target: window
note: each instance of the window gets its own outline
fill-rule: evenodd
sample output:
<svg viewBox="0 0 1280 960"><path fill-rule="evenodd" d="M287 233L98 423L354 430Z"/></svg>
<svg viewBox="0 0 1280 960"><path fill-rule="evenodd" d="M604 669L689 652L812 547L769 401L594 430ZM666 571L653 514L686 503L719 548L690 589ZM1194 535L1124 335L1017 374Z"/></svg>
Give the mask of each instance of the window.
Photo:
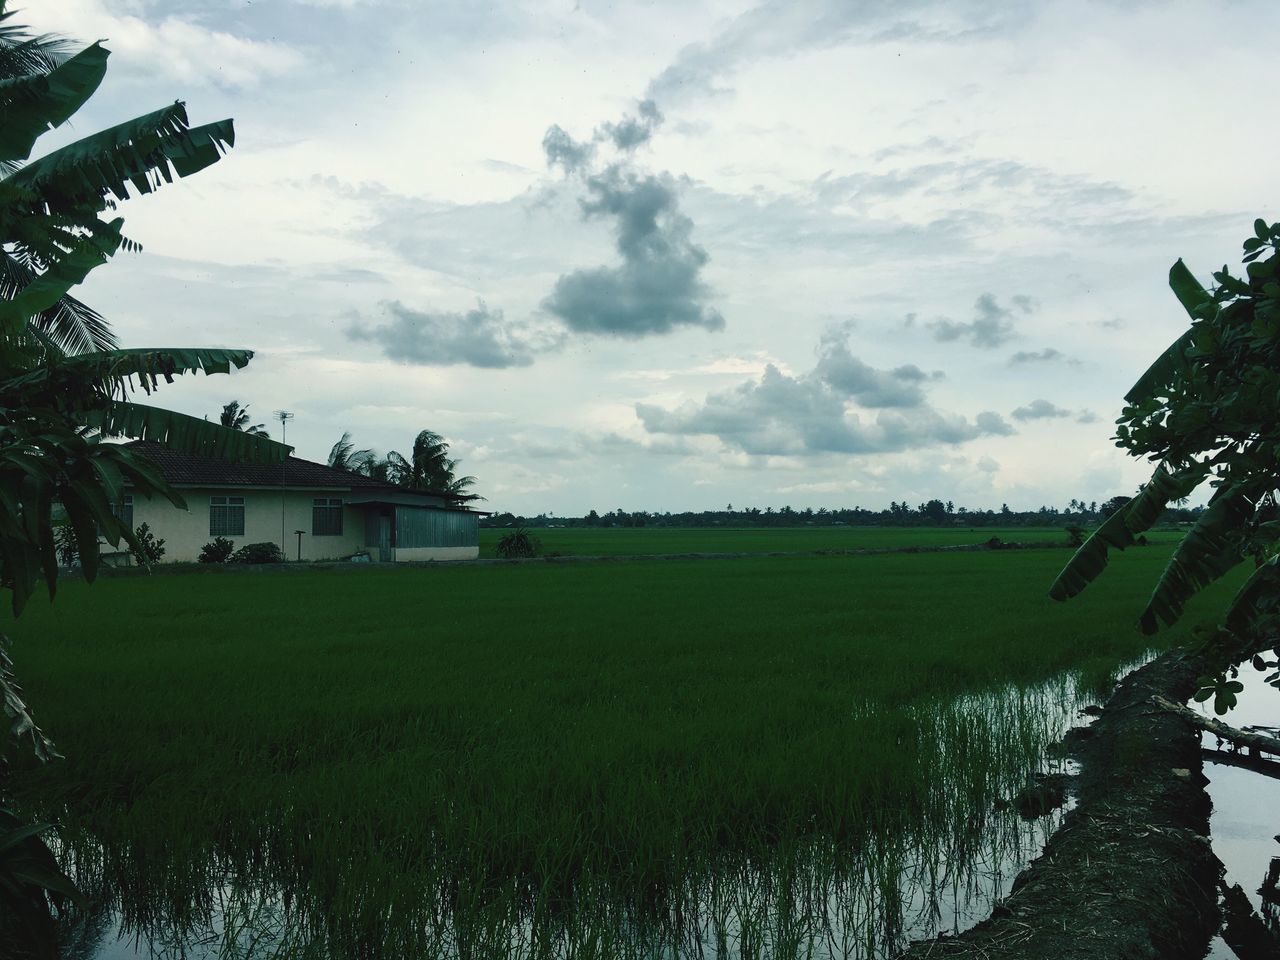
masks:
<svg viewBox="0 0 1280 960"><path fill-rule="evenodd" d="M313 536L342 535L343 531L343 514L342 507L343 501L339 498L314 498L313 503L313 527L312 532Z"/></svg>
<svg viewBox="0 0 1280 960"><path fill-rule="evenodd" d="M125 495L119 503L111 505L111 513L123 523L125 527L131 531L134 529L133 518L133 499L132 495Z"/></svg>
<svg viewBox="0 0 1280 960"><path fill-rule="evenodd" d="M245 518L244 497L210 496L210 536L244 536Z"/></svg>

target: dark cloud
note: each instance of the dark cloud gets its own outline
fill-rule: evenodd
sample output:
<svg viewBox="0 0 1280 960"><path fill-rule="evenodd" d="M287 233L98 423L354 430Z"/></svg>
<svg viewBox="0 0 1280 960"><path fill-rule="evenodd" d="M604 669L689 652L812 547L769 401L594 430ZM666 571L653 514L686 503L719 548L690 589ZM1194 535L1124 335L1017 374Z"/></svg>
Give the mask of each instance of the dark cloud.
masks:
<svg viewBox="0 0 1280 960"><path fill-rule="evenodd" d="M609 139L616 149L623 152L628 152L649 141L664 118L656 103L649 98L638 103L636 117L629 116L616 123L605 123L597 132L596 139Z"/></svg>
<svg viewBox="0 0 1280 960"><path fill-rule="evenodd" d="M998 347L1013 338L1013 311L999 305L994 295L990 293L984 293L975 300L973 321L963 322L942 318L929 323L934 339L943 342L966 340L971 346L988 349ZM1025 314L1034 308L1030 299L1024 296L1014 296L1011 301Z"/></svg>
<svg viewBox="0 0 1280 960"><path fill-rule="evenodd" d="M526 326L507 323L501 310L491 310L481 301L475 309L463 313L414 311L397 301L382 304L390 319L381 324L353 322L345 331L350 340L377 342L386 357L400 363L434 366L467 365L484 368L505 368L531 365L535 354L557 348L563 336L535 331Z"/></svg>
<svg viewBox="0 0 1280 960"><path fill-rule="evenodd" d="M573 174L589 167L595 155L595 143L574 140L560 125L552 125L545 133L542 144L548 167L560 166L566 174Z"/></svg>
<svg viewBox="0 0 1280 960"><path fill-rule="evenodd" d="M725 325L721 314L704 303L710 292L699 275L709 258L705 250L691 240L692 221L681 213L671 178L643 175L614 164L585 181L589 195L580 202L585 218L608 218L614 221L621 266L581 269L560 277L542 306L576 332L635 338L690 326L719 331Z"/></svg>
<svg viewBox="0 0 1280 960"><path fill-rule="evenodd" d="M913 365L903 366L891 371L879 370L869 366L851 353L847 341L848 330L831 330L823 336L819 349L819 358L813 374L837 393L855 400L859 405L867 408L916 407L926 403L920 383L928 379L928 375Z"/></svg>
<svg viewBox="0 0 1280 960"><path fill-rule="evenodd" d="M1080 365L1080 361L1063 353L1055 348L1050 347L1039 351L1018 351L1011 356L1009 361L1010 365L1014 366L1046 362L1059 362L1074 366Z"/></svg>
<svg viewBox="0 0 1280 960"><path fill-rule="evenodd" d="M673 411L649 404L637 404L636 413L649 433L677 435L714 435L727 445L755 455L790 455L829 452L860 454L899 451L945 444L957 444L986 435L1007 435L1014 431L997 413L983 412L971 421L962 416L943 412L928 404L919 384L926 375L913 366L890 371L874 369L850 353L846 331L836 330L823 337L815 369L794 377L769 364L762 376L722 392L709 394L701 404L687 404ZM873 418L856 412L854 406L880 410Z"/></svg>
<svg viewBox="0 0 1280 960"><path fill-rule="evenodd" d="M1015 409L1011 415L1014 419L1025 421L1041 419L1053 419L1071 417L1072 411L1061 408L1044 399L1038 399L1025 406Z"/></svg>

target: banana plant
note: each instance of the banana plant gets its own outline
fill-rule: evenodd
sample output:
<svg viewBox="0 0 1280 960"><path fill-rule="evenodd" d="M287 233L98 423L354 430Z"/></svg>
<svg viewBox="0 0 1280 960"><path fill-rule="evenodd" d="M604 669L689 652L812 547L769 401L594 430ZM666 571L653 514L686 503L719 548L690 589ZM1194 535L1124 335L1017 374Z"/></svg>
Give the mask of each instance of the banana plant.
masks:
<svg viewBox="0 0 1280 960"><path fill-rule="evenodd" d="M99 571L99 538L141 549L134 534L111 511L125 491L185 504L152 463L112 438L142 437L191 454L280 463L290 449L264 437L240 432L135 400L186 373L221 374L249 363L252 351L190 348L120 349L105 319L70 295L71 290L118 251L139 249L122 233L123 219L113 215L119 202L193 174L215 162L235 143L230 119L192 128L183 103L175 103L30 159L41 135L64 124L93 95L106 73L109 51L99 42L71 55L66 41L27 35L0 0L0 588L9 589L15 618L42 581L53 598L58 577L55 506L64 512L87 581ZM14 916L47 930L48 911L76 901L76 891L41 838L45 825L24 825L6 807L5 783L0 776L0 942L10 943ZM7 730L0 744L0 775L12 745L30 750L42 762L59 755L34 722L1 649L0 684Z"/></svg>
<svg viewBox="0 0 1280 960"><path fill-rule="evenodd" d="M1169 502L1185 498L1206 481L1215 489L1206 509L1176 548L1138 621L1147 634L1177 621L1191 596L1250 558L1258 568L1233 601L1224 622L1228 632L1267 635L1280 626L1280 579L1275 562L1280 549L1280 326L1280 224L1258 219L1243 246L1244 275L1234 276L1227 265L1213 274L1215 286L1206 290L1180 259L1170 268L1169 286L1191 320L1190 327L1160 354L1129 391L1116 431L1117 446L1159 464L1137 497L1114 512L1077 551L1051 586L1050 596L1061 601L1079 593L1104 570L1110 549L1125 549L1156 521ZM1218 704L1230 705L1226 680L1206 688Z"/></svg>

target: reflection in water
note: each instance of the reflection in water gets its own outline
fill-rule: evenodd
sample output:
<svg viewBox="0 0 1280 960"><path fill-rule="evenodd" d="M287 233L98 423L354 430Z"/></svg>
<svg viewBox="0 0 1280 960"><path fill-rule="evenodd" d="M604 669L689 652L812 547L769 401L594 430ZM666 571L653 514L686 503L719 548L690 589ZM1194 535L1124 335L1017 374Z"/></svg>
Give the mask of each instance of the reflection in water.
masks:
<svg viewBox="0 0 1280 960"><path fill-rule="evenodd" d="M387 862L380 888L337 889L329 879L343 871L314 870L301 849L292 863L272 861L263 850L227 852L210 840L204 858L183 857L156 869L139 869L132 843L68 832L61 855L68 870L94 898L98 908L65 928L65 956L106 960L139 957L358 957L671 958L783 957L874 958L892 954L909 940L967 928L986 915L1019 870L1039 852L1061 814L1026 822L996 802L1017 792L1034 772L1050 767L1046 750L1074 723L1080 699L1074 677L1067 676L1035 689L1005 688L943 704L900 709L899 742L918 756L920 778L900 808L871 810L845 839L806 836L772 847L767 858L727 852L717 859L682 863L672 876L637 889L622 889L608 878L578 876L569 889L540 887L525 880L476 880L481 866L428 861L408 875ZM855 711L884 712L885 707L864 703Z"/></svg>
<svg viewBox="0 0 1280 960"><path fill-rule="evenodd" d="M1205 763L1205 773L1209 780L1207 790L1213 805L1210 824L1210 833L1214 851L1226 868L1226 884L1241 886L1255 910L1272 929L1280 930L1280 905L1263 901L1260 888L1272 870L1280 870L1280 845L1275 839L1280 831L1280 781L1252 771L1219 763ZM1280 693L1262 680L1272 671L1257 671L1247 662L1239 667L1239 679L1244 685L1237 704L1222 720L1240 729L1255 726L1273 727L1280 722ZM1219 938L1214 938L1208 960L1235 958L1235 953ZM1206 732L1202 740L1204 748L1213 750L1222 746L1214 735ZM1213 716L1211 702L1200 705L1201 712Z"/></svg>

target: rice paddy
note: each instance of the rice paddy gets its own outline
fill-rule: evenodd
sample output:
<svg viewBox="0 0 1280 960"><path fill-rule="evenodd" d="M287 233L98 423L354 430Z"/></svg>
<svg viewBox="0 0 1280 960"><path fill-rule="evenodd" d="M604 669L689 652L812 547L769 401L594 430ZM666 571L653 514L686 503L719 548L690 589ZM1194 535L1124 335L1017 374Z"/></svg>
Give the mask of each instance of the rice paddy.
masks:
<svg viewBox="0 0 1280 960"><path fill-rule="evenodd" d="M122 578L62 585L56 606L31 610L15 628L15 660L39 720L68 758L19 777L27 804L64 824L63 857L99 906L68 938L108 931L207 956L464 957L885 956L904 940L975 919L1038 846L1049 821L1028 824L994 808L1039 770L1079 704L1149 645L1130 625L1169 551L1157 546L1119 557L1111 574L1070 605L1054 605L1044 594L1066 551L628 562L623 564L517 565Z"/></svg>

